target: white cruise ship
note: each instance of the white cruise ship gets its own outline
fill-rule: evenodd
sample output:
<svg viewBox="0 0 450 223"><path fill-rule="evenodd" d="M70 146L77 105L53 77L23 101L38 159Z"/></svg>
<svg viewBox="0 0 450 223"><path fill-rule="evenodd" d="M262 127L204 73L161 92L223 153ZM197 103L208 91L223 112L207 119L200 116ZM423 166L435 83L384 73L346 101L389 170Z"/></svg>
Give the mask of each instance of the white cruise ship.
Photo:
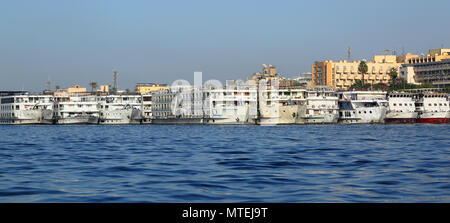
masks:
<svg viewBox="0 0 450 223"><path fill-rule="evenodd" d="M388 108L386 113L385 122L387 124L399 124L412 123L416 123L418 116L418 112L416 109L416 102L418 98L419 94L415 93L401 92L392 92L394 93L389 93L388 98Z"/></svg>
<svg viewBox="0 0 450 223"><path fill-rule="evenodd" d="M385 118L387 109L387 92L381 91L346 91L344 92L339 92L339 122L345 124L351 124L380 123L384 123Z"/></svg>
<svg viewBox="0 0 450 223"><path fill-rule="evenodd" d="M256 85L230 85L233 87L220 88L218 89L212 88L205 90L206 93L205 106L204 110L208 116L204 119L204 124L219 125L244 125L255 124L257 116L257 89ZM231 82L228 80L227 84Z"/></svg>
<svg viewBox="0 0 450 223"><path fill-rule="evenodd" d="M19 95L12 95L4 96L0 98L0 124L39 124L42 122L43 112L45 109L49 109L53 106L51 100L52 96L46 95L35 95L21 94Z"/></svg>
<svg viewBox="0 0 450 223"><path fill-rule="evenodd" d="M139 124L141 121L141 101L142 99L140 95L111 95L107 96L96 96L97 108L99 112L98 116L92 114L89 118L89 123L92 124Z"/></svg>
<svg viewBox="0 0 450 223"><path fill-rule="evenodd" d="M142 95L142 97L141 102L142 100L141 115L141 124L151 124L152 118L152 94L150 93L149 93Z"/></svg>
<svg viewBox="0 0 450 223"><path fill-rule="evenodd" d="M303 118L305 124L330 124L337 123L339 117L338 110L338 98L336 92L330 87L324 86L320 86L312 87L308 86L306 92L306 110Z"/></svg>
<svg viewBox="0 0 450 223"><path fill-rule="evenodd" d="M53 118L55 124L87 124L89 123L98 122L99 112L97 105L96 96L63 96L61 97L55 97L54 100Z"/></svg>
<svg viewBox="0 0 450 223"><path fill-rule="evenodd" d="M152 97L152 103L151 107L152 113L152 124L202 124L204 119L208 114L204 114L203 108L204 104L201 102L205 96L198 91L194 91L193 89L182 92L173 92L170 90L162 90L153 92Z"/></svg>
<svg viewBox="0 0 450 223"><path fill-rule="evenodd" d="M416 110L418 113L418 118L417 123L441 124L446 123L450 123L450 101L447 93L425 92L424 93L420 93L416 104Z"/></svg>
<svg viewBox="0 0 450 223"><path fill-rule="evenodd" d="M260 111L259 122L260 125L275 125L298 124L305 124L306 102L305 96L306 89L298 87L290 86L288 87L282 87L275 89L271 89L269 88L260 93L261 96L259 102L259 107Z"/></svg>

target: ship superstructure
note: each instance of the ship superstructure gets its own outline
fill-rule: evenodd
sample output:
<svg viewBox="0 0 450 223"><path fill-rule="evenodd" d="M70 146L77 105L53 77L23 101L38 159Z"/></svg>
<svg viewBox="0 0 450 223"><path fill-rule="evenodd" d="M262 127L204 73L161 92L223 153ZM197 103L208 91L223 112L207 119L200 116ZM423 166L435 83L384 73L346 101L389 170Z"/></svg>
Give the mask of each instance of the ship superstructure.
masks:
<svg viewBox="0 0 450 223"><path fill-rule="evenodd" d="M47 109L51 109L52 105L52 96L46 95L21 94L19 95L14 95L4 96L0 98L0 124L41 124L43 116L43 111Z"/></svg>
<svg viewBox="0 0 450 223"><path fill-rule="evenodd" d="M306 94L306 110L304 116L304 124L330 124L337 123L339 117L338 110L338 97L336 92L330 87L323 86L321 87L307 87Z"/></svg>
<svg viewBox="0 0 450 223"><path fill-rule="evenodd" d="M385 118L388 104L387 99L387 92L383 91L345 91L338 93L339 97L339 122L345 124L351 124L384 123Z"/></svg>
<svg viewBox="0 0 450 223"><path fill-rule="evenodd" d="M388 109L386 113L385 122L387 124L397 124L416 123L418 118L418 112L416 109L416 103L419 97L419 94L410 92L393 92L388 95Z"/></svg>
<svg viewBox="0 0 450 223"><path fill-rule="evenodd" d="M435 124L450 123L450 106L448 94L444 93L430 92L426 92L419 94L416 104L416 110L418 114L418 118L417 123L426 123Z"/></svg>
<svg viewBox="0 0 450 223"><path fill-rule="evenodd" d="M86 124L98 121L99 113L98 102L97 104L96 96L63 96L54 98L53 119L55 124Z"/></svg>
<svg viewBox="0 0 450 223"><path fill-rule="evenodd" d="M141 110L142 108L141 103L142 97L139 95L109 95L107 96L100 96L96 97L97 105L99 112L98 117L93 115L90 118L89 122L92 124L140 124L142 117Z"/></svg>

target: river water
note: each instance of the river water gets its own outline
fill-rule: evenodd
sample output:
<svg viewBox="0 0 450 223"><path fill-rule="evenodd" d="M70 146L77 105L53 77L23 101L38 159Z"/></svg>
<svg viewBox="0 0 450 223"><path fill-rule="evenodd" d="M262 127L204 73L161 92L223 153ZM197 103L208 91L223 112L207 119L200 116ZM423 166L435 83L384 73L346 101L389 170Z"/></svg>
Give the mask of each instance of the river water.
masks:
<svg viewBox="0 0 450 223"><path fill-rule="evenodd" d="M310 125L288 126L215 126L183 125L172 126L158 125L92 126L88 125L56 126L0 126L0 202L450 202L450 125L418 125Z"/></svg>

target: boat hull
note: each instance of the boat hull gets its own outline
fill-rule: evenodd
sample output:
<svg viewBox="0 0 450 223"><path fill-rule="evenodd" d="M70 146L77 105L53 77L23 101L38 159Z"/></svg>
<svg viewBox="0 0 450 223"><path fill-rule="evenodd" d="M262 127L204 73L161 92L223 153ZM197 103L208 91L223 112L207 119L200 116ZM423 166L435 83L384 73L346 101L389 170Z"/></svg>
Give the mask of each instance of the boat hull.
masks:
<svg viewBox="0 0 450 223"><path fill-rule="evenodd" d="M93 121L91 117L69 117L67 118L57 119L56 122L56 124L89 124L91 120L92 123Z"/></svg>
<svg viewBox="0 0 450 223"><path fill-rule="evenodd" d="M415 118L386 118L385 120L385 124L413 124L417 122L417 119Z"/></svg>
<svg viewBox="0 0 450 223"><path fill-rule="evenodd" d="M445 124L450 123L450 118L419 118L417 121L417 123L434 124Z"/></svg>

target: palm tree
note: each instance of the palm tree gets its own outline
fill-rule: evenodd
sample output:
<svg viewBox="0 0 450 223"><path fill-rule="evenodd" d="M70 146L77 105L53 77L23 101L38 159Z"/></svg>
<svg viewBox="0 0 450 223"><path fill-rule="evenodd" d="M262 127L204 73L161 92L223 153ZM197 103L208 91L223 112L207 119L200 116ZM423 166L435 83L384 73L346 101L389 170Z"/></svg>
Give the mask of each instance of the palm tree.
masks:
<svg viewBox="0 0 450 223"><path fill-rule="evenodd" d="M94 89L98 88L97 87L97 83L96 82L93 82L89 83L89 84L91 88L91 92L94 92Z"/></svg>
<svg viewBox="0 0 450 223"><path fill-rule="evenodd" d="M362 84L364 87L365 83L364 79L366 72L367 74L368 68L368 67L365 61L361 61L358 67L358 71L361 72L362 76Z"/></svg>

